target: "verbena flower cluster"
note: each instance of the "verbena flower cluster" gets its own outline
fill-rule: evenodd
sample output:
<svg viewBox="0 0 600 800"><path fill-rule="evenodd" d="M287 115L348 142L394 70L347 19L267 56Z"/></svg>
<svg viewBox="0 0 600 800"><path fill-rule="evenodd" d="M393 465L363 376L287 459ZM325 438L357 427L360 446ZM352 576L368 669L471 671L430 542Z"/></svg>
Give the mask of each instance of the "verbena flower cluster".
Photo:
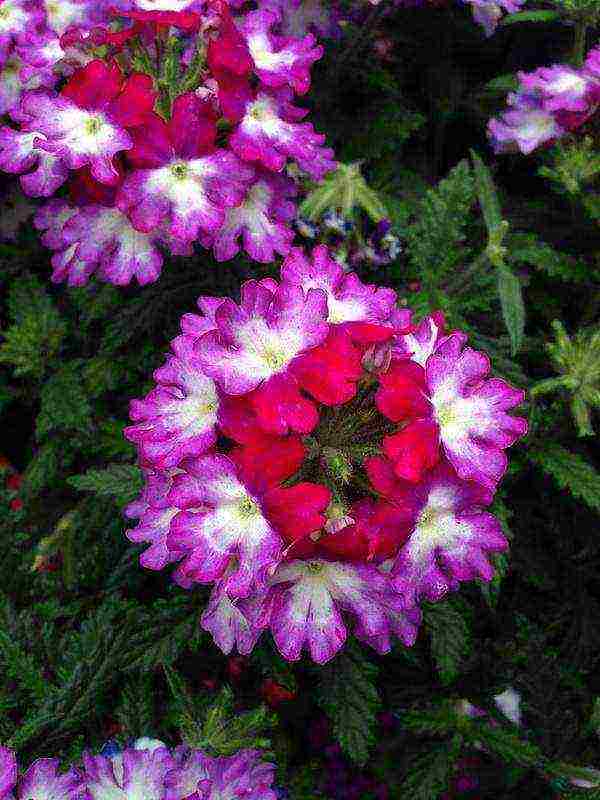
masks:
<svg viewBox="0 0 600 800"><path fill-rule="evenodd" d="M519 86L516 92L509 95L507 100L509 107L500 118L489 120L488 133L496 152L519 151L527 155L543 145L551 144L577 129L594 114L600 103L600 46L589 52L583 66L579 69L567 65L559 64L539 68L530 73L518 72Z"/></svg>
<svg viewBox="0 0 600 800"><path fill-rule="evenodd" d="M335 166L333 152L305 118L308 111L295 105L295 97L309 91L311 66L323 53L312 32L329 33L330 18L320 4L261 0L258 4L228 3L224 0L180 0L176 2L85 0L2 0L0 7L0 113L9 115L13 124L0 127L0 169L20 176L21 188L28 196L50 198L65 185L69 196L47 200L34 218L45 245L54 251L52 280L79 287L93 275L115 284L154 282L159 277L165 250L175 255L191 254L195 242L212 249L217 260L229 260L243 248L254 261L269 262L289 252L294 234L290 222L295 216L296 185L283 171L290 160L317 181Z"/></svg>
<svg viewBox="0 0 600 800"><path fill-rule="evenodd" d="M295 247L283 262L280 280L253 280L243 284L239 304L228 298L200 297L200 314L186 314L165 364L154 373L156 385L144 399L132 401L127 437L137 445L146 480L142 496L125 511L140 523L127 533L132 541L149 543L140 564L155 571L178 562L173 579L184 588L213 583L212 595L200 622L224 652L250 653L262 632L269 629L283 657L296 661L305 648L319 664L332 658L343 647L350 625L356 637L385 654L396 635L407 645L414 643L420 623L420 600L436 601L468 579L490 580L494 571L487 557L508 547L499 522L487 509L508 464L504 450L526 432L526 421L507 412L522 401L524 393L491 376L488 356L468 347L463 332L446 330L442 315L436 313L414 325L409 309L397 307L394 290L366 285L332 259L323 245L310 255Z"/></svg>
<svg viewBox="0 0 600 800"><path fill-rule="evenodd" d="M15 753L0 745L0 800L113 800L124 797L142 800L216 800L245 797L249 800L277 800L277 795L272 787L275 765L260 761L260 752L256 750L242 750L232 757L210 757L200 750L180 746L170 750L159 740L143 738L123 750L106 748L103 755L84 754L81 767L72 767L66 772L60 772L58 758L39 758L19 777Z"/></svg>

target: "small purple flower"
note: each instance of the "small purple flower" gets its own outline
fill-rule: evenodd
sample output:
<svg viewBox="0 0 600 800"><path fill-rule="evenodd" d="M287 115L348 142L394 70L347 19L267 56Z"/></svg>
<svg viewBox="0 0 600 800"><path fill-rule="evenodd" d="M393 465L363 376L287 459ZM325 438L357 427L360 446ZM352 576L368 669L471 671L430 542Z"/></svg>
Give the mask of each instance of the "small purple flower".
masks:
<svg viewBox="0 0 600 800"><path fill-rule="evenodd" d="M142 749L128 748L113 758L102 756L93 756L88 753L84 754L83 761L88 800L113 800L118 797L132 798L137 797L147 800L163 800L164 783L167 772L175 767L175 761L165 746L152 749Z"/></svg>
<svg viewBox="0 0 600 800"><path fill-rule="evenodd" d="M560 126L553 112L545 109L539 96L520 92L509 96L509 103L511 107L503 113L501 117L491 119L488 124L488 134L495 151L500 152L520 151L524 154L529 154L542 145L562 138L566 132L564 128Z"/></svg>

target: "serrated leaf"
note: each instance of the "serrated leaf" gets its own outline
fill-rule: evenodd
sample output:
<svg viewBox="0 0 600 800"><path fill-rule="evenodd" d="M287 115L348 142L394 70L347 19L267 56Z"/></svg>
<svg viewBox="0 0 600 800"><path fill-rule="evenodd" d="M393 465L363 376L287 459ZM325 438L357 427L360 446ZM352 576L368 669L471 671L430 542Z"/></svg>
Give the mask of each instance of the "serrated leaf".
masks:
<svg viewBox="0 0 600 800"><path fill-rule="evenodd" d="M40 395L41 407L36 422L36 436L40 440L57 431L71 431L79 433L91 430L91 422L92 410L87 396L82 385L80 370L83 360L77 360L68 363L51 376L43 385Z"/></svg>
<svg viewBox="0 0 600 800"><path fill-rule="evenodd" d="M351 759L360 765L366 763L369 753L375 742L375 729L377 721L377 714L381 707L381 701L375 684L378 672L377 667L367 659L360 647L354 643L349 646L322 670L318 693L317 701L331 719L335 736L343 750Z"/></svg>
<svg viewBox="0 0 600 800"><path fill-rule="evenodd" d="M461 665L469 649L470 643L470 632L469 625L465 616L453 601L449 600L443 603L427 604L424 608L424 614L425 626L430 635L432 655L437 666L442 684L449 684L458 677Z"/></svg>
<svg viewBox="0 0 600 800"><path fill-rule="evenodd" d="M101 496L113 496L121 506L132 500L138 495L142 485L142 477L140 469L136 466L124 464L111 464L105 469L90 469L84 474L73 476L67 479L67 483L80 491L92 492Z"/></svg>
<svg viewBox="0 0 600 800"><path fill-rule="evenodd" d="M527 451L528 458L553 477L558 486L569 491L573 496L584 501L594 510L600 511L600 473L582 457L557 444L548 443L541 449L534 449Z"/></svg>
<svg viewBox="0 0 600 800"><path fill-rule="evenodd" d="M511 352L513 356L517 353L521 346L523 339L525 323L525 310L520 282L507 266L499 266L497 270L498 277L497 284L503 317L511 342Z"/></svg>
<svg viewBox="0 0 600 800"><path fill-rule="evenodd" d="M427 751L417 756L410 765L408 775L402 784L400 798L404 800L435 800L448 786L452 769L459 752L459 748L453 740L436 745L429 745Z"/></svg>

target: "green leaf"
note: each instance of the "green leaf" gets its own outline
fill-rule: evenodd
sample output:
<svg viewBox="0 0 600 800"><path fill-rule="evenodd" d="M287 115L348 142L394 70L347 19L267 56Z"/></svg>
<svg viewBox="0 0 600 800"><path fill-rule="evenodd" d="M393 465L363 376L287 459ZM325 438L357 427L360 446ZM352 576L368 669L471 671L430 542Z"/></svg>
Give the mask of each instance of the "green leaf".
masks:
<svg viewBox="0 0 600 800"><path fill-rule="evenodd" d="M460 746L458 738L439 744L429 746L427 751L417 756L410 765L408 775L402 784L400 798L408 800L435 800L448 786L452 769L460 751Z"/></svg>
<svg viewBox="0 0 600 800"><path fill-rule="evenodd" d="M475 181L475 185L479 202L489 234L501 225L502 221L501 207L493 180L490 172L488 168L476 152L472 149L470 152L474 170Z"/></svg>
<svg viewBox="0 0 600 800"><path fill-rule="evenodd" d="M582 500L595 510L600 512L600 473L590 464L578 454L572 452L557 444L549 443L542 449L534 449L526 451L527 457L533 462L553 477L558 486L569 491L574 497Z"/></svg>
<svg viewBox="0 0 600 800"><path fill-rule="evenodd" d="M41 379L47 364L59 350L67 328L42 285L36 279L24 278L13 283L10 288L7 301L8 313L15 323L2 333L4 341L0 347L0 363L12 364L15 377L26 376Z"/></svg>
<svg viewBox="0 0 600 800"><path fill-rule="evenodd" d="M454 600L448 600L442 603L428 604L424 605L424 614L425 626L431 636L431 650L443 684L449 684L458 677L462 663L469 650L471 637L468 621Z"/></svg>
<svg viewBox="0 0 600 800"><path fill-rule="evenodd" d="M361 765L366 763L369 753L375 742L375 731L377 720L377 714L381 707L381 701L375 684L378 672L377 667L368 660L360 647L353 642L319 673L321 678L319 686L317 701L331 719L335 736L344 751L352 760Z"/></svg>
<svg viewBox="0 0 600 800"><path fill-rule="evenodd" d="M36 436L40 440L57 431L82 433L91 431L91 422L92 410L81 380L81 368L83 361L79 359L68 363L59 370L44 383L40 395L41 407L36 423Z"/></svg>
<svg viewBox="0 0 600 800"><path fill-rule="evenodd" d="M504 321L511 340L511 352L513 356L517 353L521 346L524 334L525 320L525 310L520 282L507 266L499 266L498 271L498 292Z"/></svg>
<svg viewBox="0 0 600 800"><path fill-rule="evenodd" d="M140 492L142 485L142 477L140 469L136 466L125 464L111 464L105 469L90 469L84 474L73 476L67 479L67 483L80 491L92 492L101 496L110 496L115 498L119 505L124 505L134 499Z"/></svg>
<svg viewBox="0 0 600 800"><path fill-rule="evenodd" d="M552 22L560 19L560 15L558 11L544 10L535 10L533 11L525 11L507 15L502 19L501 24L504 25L509 25L524 22Z"/></svg>
<svg viewBox="0 0 600 800"><path fill-rule="evenodd" d="M475 722L463 731L469 731L474 743L481 741L485 747L504 761L530 767L536 766L543 756L538 747L531 742L523 740L515 732L500 725L493 727L486 723L479 723Z"/></svg>

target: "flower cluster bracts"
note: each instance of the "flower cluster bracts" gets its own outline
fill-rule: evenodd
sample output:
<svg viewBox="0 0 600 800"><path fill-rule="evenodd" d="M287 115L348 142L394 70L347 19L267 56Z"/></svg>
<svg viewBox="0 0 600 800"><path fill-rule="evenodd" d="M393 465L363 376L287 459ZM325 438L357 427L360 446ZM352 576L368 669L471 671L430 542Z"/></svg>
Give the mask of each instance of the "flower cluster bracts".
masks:
<svg viewBox="0 0 600 800"><path fill-rule="evenodd" d="M125 511L140 522L128 534L131 540L150 544L140 559L144 567L157 570L175 562L174 580L183 587L212 583L214 589L201 621L223 651L250 652L262 632L269 628L283 657L295 661L306 648L316 662L325 662L343 647L350 623L355 636L384 654L396 635L408 646L414 642L420 622L420 600L436 601L468 579L490 580L494 571L487 556L507 547L499 522L487 509L508 464L504 450L526 432L526 421L507 412L523 400L523 392L490 375L489 358L467 346L464 333L446 331L443 316L436 313L415 325L408 309L398 307L393 290L363 284L354 273L346 273L321 245L308 257L297 247L284 259L279 282L269 279L244 283L239 304L228 298L199 298L200 314L186 314L165 364L154 373L156 385L144 399L132 401L128 438L137 445L146 481L142 496Z"/></svg>
<svg viewBox="0 0 600 800"><path fill-rule="evenodd" d="M52 280L79 286L92 276L121 286L135 278L141 285L157 280L165 251L175 255L190 254L195 243L212 249L217 260L230 259L242 249L261 263L289 253L293 237L296 185L283 171L290 161L317 181L335 166L332 152L309 122L302 121L308 112L295 104L295 97L309 91L311 66L323 55L313 33L327 16L302 15L294 2L287 9L272 0L231 8L227 0L190 0L165 4L148 0L49 2L42 0L2 0L0 7L0 113L10 116L11 124L0 126L0 169L19 176L24 194L49 199L65 185L69 196L46 201L34 219L46 246L54 251Z"/></svg>

